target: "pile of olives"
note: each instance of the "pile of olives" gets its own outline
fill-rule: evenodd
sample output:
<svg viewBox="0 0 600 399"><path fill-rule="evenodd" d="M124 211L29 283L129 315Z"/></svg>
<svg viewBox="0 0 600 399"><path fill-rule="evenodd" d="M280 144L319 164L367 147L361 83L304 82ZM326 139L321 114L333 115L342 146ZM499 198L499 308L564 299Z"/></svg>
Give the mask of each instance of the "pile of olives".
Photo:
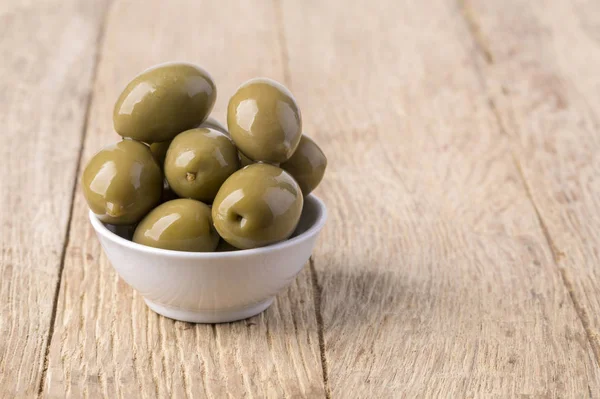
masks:
<svg viewBox="0 0 600 399"><path fill-rule="evenodd" d="M227 129L210 115L216 99L216 86L209 74L198 66L186 63L169 63L155 66L141 73L126 86L115 104L113 116L114 128L123 140L102 149L87 164L82 179L84 194L91 211L111 229L128 232L134 242L157 248L182 251L204 252L262 247L288 239L297 227L302 211L304 199L321 181L327 164L326 156L314 141L302 134L301 113L291 92L278 82L264 78L251 79L240 86L229 101L227 111Z"/></svg>

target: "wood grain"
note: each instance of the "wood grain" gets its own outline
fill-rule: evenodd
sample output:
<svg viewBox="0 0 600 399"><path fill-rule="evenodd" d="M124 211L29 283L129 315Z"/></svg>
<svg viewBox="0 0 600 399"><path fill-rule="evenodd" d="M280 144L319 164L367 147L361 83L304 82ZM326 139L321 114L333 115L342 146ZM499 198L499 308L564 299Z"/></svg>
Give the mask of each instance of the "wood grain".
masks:
<svg viewBox="0 0 600 399"><path fill-rule="evenodd" d="M480 66L485 72L489 92L504 127L511 139L512 147L539 213L540 220L545 225L556 262L562 273L598 360L600 356L600 180L600 4L596 1L551 1L541 9L526 1L510 0L500 6L491 2L475 1L465 3L465 9L470 11L471 23L478 25L481 32L479 43L481 48L493 55L493 61Z"/></svg>
<svg viewBox="0 0 600 399"><path fill-rule="evenodd" d="M78 186L73 216L72 237L67 252L44 396L51 397L99 397L122 398L149 397L232 397L323 397L324 390L311 276L307 268L290 288L279 296L273 306L262 315L242 322L212 326L181 323L160 317L147 309L142 299L119 279L104 256L87 218L87 207ZM87 160L101 147L118 139L112 128L112 106L120 91L133 76L150 65L171 60L191 61L204 66L213 74L218 86L218 98L215 114L222 121L228 98L238 85L248 78L265 75L282 80L283 68L275 14L272 2L254 2L249 4L179 1L176 6L171 2L141 1L117 1L110 10L105 43L102 50L83 158Z"/></svg>
<svg viewBox="0 0 600 399"><path fill-rule="evenodd" d="M458 5L443 1L417 2L411 1L349 2L308 0L302 2L284 1L282 8L282 36L286 38L291 86L302 108L306 134L315 136L330 159L329 170L318 192L330 207L330 218L314 257L321 297L327 381L332 397L557 397L590 397L600 392L599 367L548 244L512 154L510 138L504 134L488 101L484 81L474 63L482 60ZM597 218L597 211L584 214L589 218ZM540 81L540 91L552 82ZM497 8L503 9L505 2L495 2ZM515 68L506 77L520 74Z"/></svg>
<svg viewBox="0 0 600 399"><path fill-rule="evenodd" d="M34 3L0 2L0 119L1 133L0 158L2 162L0 179L0 397L23 397L37 394L42 376L52 320L61 262L71 204L83 128L95 59L96 47L104 6L104 1L69 1Z"/></svg>
<svg viewBox="0 0 600 399"><path fill-rule="evenodd" d="M106 2L49 1L0 2L0 121L5 129L0 153L6 167L0 177L0 397L25 397L40 393L45 397L209 397L378 397L597 397L600 387L599 172L600 3L592 0L551 0L542 7L523 0L488 2L477 0L416 2L407 0L372 2L316 1L205 2L116 1L111 9L98 65L94 65ZM104 145L119 139L112 129L111 110L118 93L131 77L151 64L176 59L199 63L211 71L220 89L215 115L222 121L228 97L244 79L265 75L285 82L296 95L303 110L305 131L319 142L331 160L324 183L316 192L329 205L330 217L311 264L266 313L242 322L212 326L175 322L152 313L110 267L87 220L87 208L79 186L74 185L92 78L97 70L81 162L85 162Z"/></svg>

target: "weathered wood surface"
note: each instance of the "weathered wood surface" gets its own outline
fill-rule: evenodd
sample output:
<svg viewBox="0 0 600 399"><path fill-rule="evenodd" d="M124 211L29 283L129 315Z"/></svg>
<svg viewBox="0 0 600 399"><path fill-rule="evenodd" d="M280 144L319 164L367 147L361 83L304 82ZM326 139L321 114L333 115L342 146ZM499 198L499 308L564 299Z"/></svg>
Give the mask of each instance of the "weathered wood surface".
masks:
<svg viewBox="0 0 600 399"><path fill-rule="evenodd" d="M511 140L503 132L489 103L484 81L474 62L480 57L459 5L440 0L427 2L397 1L348 3L344 1L322 1L284 2L283 15L292 88L303 108L306 132L315 136L331 160L326 182L317 190L329 206L331 217L313 259L322 293L321 306L328 385L333 397L464 397L499 396L580 397L600 393L599 370L585 332L544 237L544 233L511 152ZM506 2L495 2L501 10Z"/></svg>
<svg viewBox="0 0 600 399"><path fill-rule="evenodd" d="M526 0L512 0L499 4L474 0L465 4L473 24L480 28L479 48L492 56L482 67L490 95L507 134L511 137L512 147L539 213L539 218L547 230L548 239L554 253L555 262L561 271L598 360L600 355L600 2L556 0L537 8Z"/></svg>
<svg viewBox="0 0 600 399"><path fill-rule="evenodd" d="M0 158L2 162L0 177L0 397L23 397L37 394L44 370L44 361L52 324L62 256L65 242L83 128L95 61L97 39L101 26L104 1L63 1L31 2L23 4L9 1L0 2Z"/></svg>
<svg viewBox="0 0 600 399"><path fill-rule="evenodd" d="M600 3L589 0L544 2L543 8L524 0L497 1L461 0L350 2L335 0L226 2L114 0L105 19L105 2L6 2L0 4L0 120L7 130L0 153L7 168L0 178L1 265L0 269L0 397L175 397L340 397L599 397L600 276L598 270L600 240L599 131ZM215 115L223 121L228 98L242 81L255 76L269 76L288 84L302 106L305 132L319 141L330 160L326 179L316 193L327 202L331 215L309 266L265 314L237 323L211 326L182 323L159 317L115 274L101 250L89 222L76 170L104 145L120 139L112 130L111 113L116 96L131 77L152 64L179 59L199 63L213 74L219 90Z"/></svg>

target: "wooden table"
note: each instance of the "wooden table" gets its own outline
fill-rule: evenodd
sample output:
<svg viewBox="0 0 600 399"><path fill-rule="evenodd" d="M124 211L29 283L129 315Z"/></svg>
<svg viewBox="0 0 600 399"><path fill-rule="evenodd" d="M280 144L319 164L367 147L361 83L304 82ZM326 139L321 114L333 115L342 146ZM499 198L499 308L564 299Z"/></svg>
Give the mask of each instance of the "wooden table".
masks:
<svg viewBox="0 0 600 399"><path fill-rule="evenodd" d="M600 3L596 0L471 0L299 1L95 0L4 1L0 5L0 231L0 397L134 398L139 397L280 398L547 397L600 398ZM328 204L330 217L309 265L265 313L242 322L218 325L194 325L159 317L113 272L89 224L79 179L84 163L104 145L119 140L112 127L112 107L122 87L140 70L168 59L200 63L212 73L220 89L214 115L223 120L228 98L243 80L267 75L290 86L302 107L305 132L317 139L330 159L326 178L316 193Z"/></svg>

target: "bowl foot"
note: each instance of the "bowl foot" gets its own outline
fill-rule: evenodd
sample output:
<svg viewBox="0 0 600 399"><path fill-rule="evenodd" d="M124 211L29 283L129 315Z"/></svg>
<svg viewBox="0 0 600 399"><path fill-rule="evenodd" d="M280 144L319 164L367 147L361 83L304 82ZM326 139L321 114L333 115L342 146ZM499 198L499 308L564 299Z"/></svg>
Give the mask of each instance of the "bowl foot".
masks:
<svg viewBox="0 0 600 399"><path fill-rule="evenodd" d="M274 302L274 296L264 301L244 308L231 310L199 311L186 310L182 309L174 308L157 303L144 298L144 300L151 310L165 317L181 321L196 323L220 323L231 322L248 318L257 315L267 309Z"/></svg>

